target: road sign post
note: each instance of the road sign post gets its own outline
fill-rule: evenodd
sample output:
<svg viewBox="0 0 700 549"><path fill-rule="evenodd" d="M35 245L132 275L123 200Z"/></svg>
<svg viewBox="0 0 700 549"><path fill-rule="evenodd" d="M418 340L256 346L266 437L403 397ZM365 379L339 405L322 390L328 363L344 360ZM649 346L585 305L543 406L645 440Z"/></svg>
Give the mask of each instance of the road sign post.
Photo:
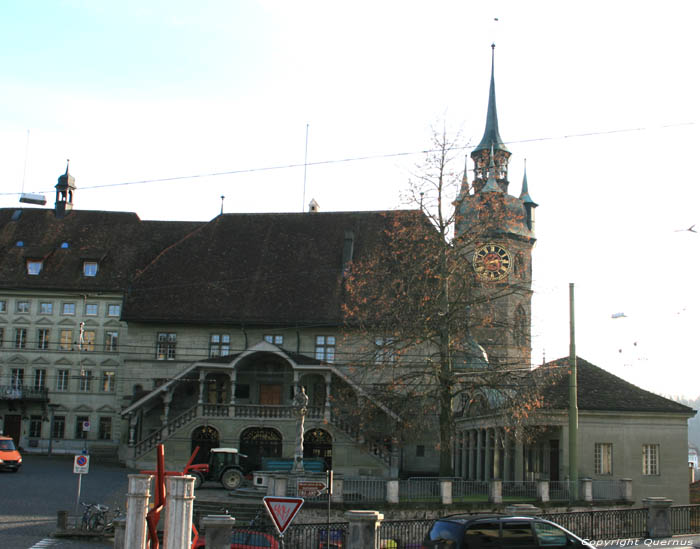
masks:
<svg viewBox="0 0 700 549"><path fill-rule="evenodd" d="M78 483L76 500L75 509L75 513L78 514L79 505L81 490L82 478L83 474L87 474L89 471L89 455L82 454L80 455L75 455L74 458L73 470L74 474L78 474Z"/></svg>

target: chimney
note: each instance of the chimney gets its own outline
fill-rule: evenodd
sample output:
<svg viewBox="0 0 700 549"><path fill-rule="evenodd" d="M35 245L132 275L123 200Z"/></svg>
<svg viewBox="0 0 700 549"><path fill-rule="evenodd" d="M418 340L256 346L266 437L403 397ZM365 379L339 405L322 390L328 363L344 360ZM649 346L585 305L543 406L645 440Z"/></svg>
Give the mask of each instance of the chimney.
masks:
<svg viewBox="0 0 700 549"><path fill-rule="evenodd" d="M318 203L313 199L312 199L309 204L309 208L308 212L311 213L316 213L320 211L320 207Z"/></svg>

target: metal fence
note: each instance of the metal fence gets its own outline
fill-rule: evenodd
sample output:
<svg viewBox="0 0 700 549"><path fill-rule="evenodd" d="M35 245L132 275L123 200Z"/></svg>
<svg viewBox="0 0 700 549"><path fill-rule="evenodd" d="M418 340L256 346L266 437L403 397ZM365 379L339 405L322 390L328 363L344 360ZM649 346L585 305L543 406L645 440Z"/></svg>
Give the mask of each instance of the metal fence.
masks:
<svg viewBox="0 0 700 549"><path fill-rule="evenodd" d="M440 486L441 480L456 480L449 478L445 479L438 477L416 477L399 481L399 498L401 502L410 501L439 501L441 497Z"/></svg>
<svg viewBox="0 0 700 549"><path fill-rule="evenodd" d="M549 481L549 496L551 501L569 501L571 492L571 481Z"/></svg>
<svg viewBox="0 0 700 549"><path fill-rule="evenodd" d="M352 478L345 478L343 488L343 500L346 502L386 502L386 481L382 479Z"/></svg>
<svg viewBox="0 0 700 549"><path fill-rule="evenodd" d="M537 481L502 481L502 497L504 501L509 500L525 501L537 499Z"/></svg>
<svg viewBox="0 0 700 549"><path fill-rule="evenodd" d="M687 506L676 506L670 507L672 533L677 534L685 534L700 533L700 505L689 505Z"/></svg>
<svg viewBox="0 0 700 549"><path fill-rule="evenodd" d="M383 521L380 526L379 532L380 540L380 547L396 549L419 549L425 536L434 520L424 519L426 520Z"/></svg>
<svg viewBox="0 0 700 549"><path fill-rule="evenodd" d="M453 480L452 491L453 500L458 502L475 501L488 501L488 481L472 481L460 479Z"/></svg>
<svg viewBox="0 0 700 549"><path fill-rule="evenodd" d="M642 508L636 509L612 510L548 514L543 514L539 516L557 523L582 538L597 540L645 537L646 529L647 509Z"/></svg>

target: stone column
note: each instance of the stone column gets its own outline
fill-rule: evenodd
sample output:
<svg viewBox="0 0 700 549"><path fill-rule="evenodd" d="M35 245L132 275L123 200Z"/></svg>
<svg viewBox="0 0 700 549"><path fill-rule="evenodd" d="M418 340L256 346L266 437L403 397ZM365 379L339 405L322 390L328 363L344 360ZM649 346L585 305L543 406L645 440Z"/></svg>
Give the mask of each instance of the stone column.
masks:
<svg viewBox="0 0 700 549"><path fill-rule="evenodd" d="M634 502L633 493L632 488L633 490L633 484L632 479L626 478L622 478L624 479L620 479L622 496L622 499L627 502Z"/></svg>
<svg viewBox="0 0 700 549"><path fill-rule="evenodd" d="M114 527L114 536L113 549L125 549L125 538L126 518L120 517L113 520Z"/></svg>
<svg viewBox="0 0 700 549"><path fill-rule="evenodd" d="M453 501L452 494L452 481L448 480L440 480L440 485L441 501L443 505L451 505Z"/></svg>
<svg viewBox="0 0 700 549"><path fill-rule="evenodd" d="M169 413L170 409L170 405L172 401L173 394L171 390L167 390L169 391L164 392L162 396L163 402L163 416L162 425L164 426L168 424Z"/></svg>
<svg viewBox="0 0 700 549"><path fill-rule="evenodd" d="M146 521L146 516L148 509L150 497L151 475L129 474L128 481L126 527L124 539L124 546L130 549L145 549L147 528Z"/></svg>
<svg viewBox="0 0 700 549"><path fill-rule="evenodd" d="M236 520L228 515L210 515L205 517L200 521L205 531L205 541L207 549L230 549L232 529Z"/></svg>
<svg viewBox="0 0 700 549"><path fill-rule="evenodd" d="M490 480L488 485L489 487L489 502L498 504L502 503L502 480Z"/></svg>
<svg viewBox="0 0 700 549"><path fill-rule="evenodd" d="M465 479L469 478L469 472L468 467L469 459L468 461L469 443L469 431L462 431L462 438L463 442L462 449L462 453L461 460L462 458L461 472L461 476Z"/></svg>
<svg viewBox="0 0 700 549"><path fill-rule="evenodd" d="M170 476L166 477L166 498L163 549L190 549L191 543L193 506L194 500L194 477L187 475L182 477Z"/></svg>
<svg viewBox="0 0 700 549"><path fill-rule="evenodd" d="M592 502L593 498L592 479L588 478L580 478L579 481L579 498L587 502Z"/></svg>
<svg viewBox="0 0 700 549"><path fill-rule="evenodd" d="M399 480L388 480L386 484L386 497L387 503L394 504L399 504Z"/></svg>
<svg viewBox="0 0 700 549"><path fill-rule="evenodd" d="M128 444L130 447L135 445L136 428L138 421L138 415L133 413L128 415L129 423L129 439Z"/></svg>
<svg viewBox="0 0 700 549"><path fill-rule="evenodd" d="M476 456L477 452L476 441L477 438L476 431L472 429L469 433L470 448L469 451L469 480L477 480L477 461Z"/></svg>
<svg viewBox="0 0 700 549"><path fill-rule="evenodd" d="M199 389L198 404L201 405L204 403L205 381L206 373L202 370L200 368L199 375Z"/></svg>
<svg viewBox="0 0 700 549"><path fill-rule="evenodd" d="M324 421L330 422L331 416L331 406L330 402L331 392L331 384L332 376L330 372L325 373L325 388L326 390L324 406Z"/></svg>
<svg viewBox="0 0 700 549"><path fill-rule="evenodd" d="M483 471L483 453L482 449L483 439L483 429L478 429L476 433L477 444L476 445L476 480L486 480Z"/></svg>
<svg viewBox="0 0 700 549"><path fill-rule="evenodd" d="M230 404L232 407L235 406L235 396L237 381L237 370L233 369L231 373L230 380ZM235 413L233 410L230 417L235 417Z"/></svg>
<svg viewBox="0 0 700 549"><path fill-rule="evenodd" d="M492 441L491 434L492 429L485 429L485 445L484 476L484 480L491 480L493 477L492 471L493 455L492 453L493 449L493 445Z"/></svg>
<svg viewBox="0 0 700 549"><path fill-rule="evenodd" d="M349 511L344 514L349 523L347 549L379 549L379 529L384 515L376 511L367 510L365 511Z"/></svg>
<svg viewBox="0 0 700 549"><path fill-rule="evenodd" d="M501 459L501 433L499 428L496 428L492 431L494 432L493 443L493 476L494 478L503 480L502 468Z"/></svg>
<svg viewBox="0 0 700 549"><path fill-rule="evenodd" d="M343 503L344 480L341 475L334 473L333 478L333 492L331 496L332 503Z"/></svg>
<svg viewBox="0 0 700 549"><path fill-rule="evenodd" d="M515 480L511 478L511 464L512 460L511 445L511 438L509 434L504 430L503 437L503 448L504 446L503 455L504 456L503 463L503 472L502 476L503 480Z"/></svg>
<svg viewBox="0 0 700 549"><path fill-rule="evenodd" d="M515 469L514 467L515 478L512 480L519 481L525 480L524 476L523 467L523 446L521 438L518 436L516 436L515 443Z"/></svg>
<svg viewBox="0 0 700 549"><path fill-rule="evenodd" d="M672 536L670 509L673 501L664 497L649 497L642 500L644 505L648 509L647 516L647 531L650 538L667 538Z"/></svg>

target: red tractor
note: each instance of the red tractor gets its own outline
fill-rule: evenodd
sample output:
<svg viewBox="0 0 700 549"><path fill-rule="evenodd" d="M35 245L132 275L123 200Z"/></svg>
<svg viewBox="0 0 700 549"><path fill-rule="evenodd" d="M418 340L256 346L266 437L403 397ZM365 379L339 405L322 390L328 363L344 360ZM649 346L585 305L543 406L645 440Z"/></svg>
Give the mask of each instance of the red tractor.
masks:
<svg viewBox="0 0 700 549"><path fill-rule="evenodd" d="M191 457L183 472L185 475L191 475L195 477L195 488L200 487L203 482L208 481L220 482L225 489L234 490L240 487L247 472L240 462L240 458L247 458L247 456L238 452L237 448L214 448L210 449L209 463L191 464L200 447L197 447Z"/></svg>

